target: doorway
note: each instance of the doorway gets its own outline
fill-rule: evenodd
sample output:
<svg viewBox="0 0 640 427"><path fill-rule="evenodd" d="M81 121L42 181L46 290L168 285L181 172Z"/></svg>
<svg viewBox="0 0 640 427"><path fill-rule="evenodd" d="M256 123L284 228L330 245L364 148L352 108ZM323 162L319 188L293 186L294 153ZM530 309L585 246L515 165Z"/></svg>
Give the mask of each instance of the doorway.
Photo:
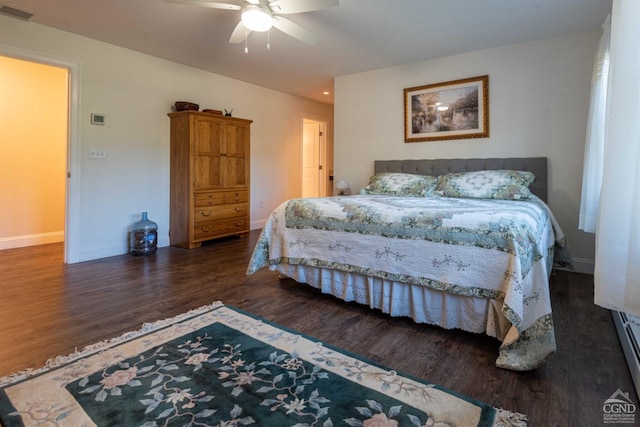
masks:
<svg viewBox="0 0 640 427"><path fill-rule="evenodd" d="M303 117L302 128L303 126L301 150L301 197L323 197L327 195L326 149L326 122L306 117Z"/></svg>
<svg viewBox="0 0 640 427"><path fill-rule="evenodd" d="M5 202L0 207L0 217L4 218L0 225L0 250L60 242L64 242L65 187L66 161L67 155L68 69L2 56L0 57L0 196Z"/></svg>
<svg viewBox="0 0 640 427"><path fill-rule="evenodd" d="M18 197L20 205L12 207L29 220L18 218L12 223L10 232L5 229L0 236L0 242L6 247L19 247L47 243L54 241L64 241L64 263L79 262L79 178L80 174L78 130L79 78L79 63L8 45L0 44L0 57L5 65L11 61L17 61L29 69L41 71L52 70L54 75L58 75L57 81L62 81L61 109L54 115L38 97L25 103L28 113L21 112L22 129L45 128L45 122L51 119L56 121L56 127L62 135L60 145L54 156L48 157L44 152L47 145L37 146L38 137L27 136L26 140L31 142L20 142L26 137L21 133L9 137L9 144L13 143L12 156L22 157L25 162L22 167L13 168L11 177L2 177L3 187L17 187L31 177L30 173L40 168L52 167L58 187L53 191L49 185L49 178L40 174L37 179L21 189L29 193L30 197ZM55 225L48 223L49 218L40 211L49 209L50 204L56 205L50 208L57 211ZM39 86L42 82L34 76L31 81L25 82L29 87ZM11 84L17 84L19 78L15 76ZM12 98L24 96L13 93ZM46 141L46 136L38 138ZM39 167L36 161L42 161Z"/></svg>

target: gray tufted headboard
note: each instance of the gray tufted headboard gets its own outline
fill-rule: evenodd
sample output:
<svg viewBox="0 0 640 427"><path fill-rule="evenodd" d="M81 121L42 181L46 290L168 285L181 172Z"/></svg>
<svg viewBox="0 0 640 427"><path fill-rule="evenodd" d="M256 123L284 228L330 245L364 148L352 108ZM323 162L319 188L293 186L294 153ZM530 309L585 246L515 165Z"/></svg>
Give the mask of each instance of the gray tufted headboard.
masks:
<svg viewBox="0 0 640 427"><path fill-rule="evenodd" d="M391 172L397 172L436 176L445 174L469 171L506 169L532 172L536 177L535 181L530 185L531 192L547 203L548 182L547 171L547 157L532 157L530 158L496 158L474 159L432 159L410 160L376 160L374 164L374 173Z"/></svg>

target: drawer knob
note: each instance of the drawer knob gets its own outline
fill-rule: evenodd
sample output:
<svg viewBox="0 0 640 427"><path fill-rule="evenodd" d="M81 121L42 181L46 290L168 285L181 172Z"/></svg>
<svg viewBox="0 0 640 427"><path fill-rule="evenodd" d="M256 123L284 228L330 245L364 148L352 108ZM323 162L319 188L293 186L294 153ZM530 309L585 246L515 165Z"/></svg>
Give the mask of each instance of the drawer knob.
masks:
<svg viewBox="0 0 640 427"><path fill-rule="evenodd" d="M205 232L204 233L211 231L213 227L214 226L210 225L206 227L200 227L201 232Z"/></svg>
<svg viewBox="0 0 640 427"><path fill-rule="evenodd" d="M242 226L244 225L244 221L239 221L241 222L234 222L234 225L238 227Z"/></svg>
<svg viewBox="0 0 640 427"><path fill-rule="evenodd" d="M203 211L200 211L201 216L207 217L211 215L212 213L212 211L210 210L206 211L207 212Z"/></svg>

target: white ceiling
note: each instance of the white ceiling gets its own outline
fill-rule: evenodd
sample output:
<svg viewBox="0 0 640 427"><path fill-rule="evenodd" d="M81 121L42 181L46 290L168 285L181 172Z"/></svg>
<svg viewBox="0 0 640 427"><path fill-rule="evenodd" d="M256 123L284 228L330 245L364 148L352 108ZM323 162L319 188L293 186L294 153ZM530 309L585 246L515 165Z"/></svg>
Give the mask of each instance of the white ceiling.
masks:
<svg viewBox="0 0 640 427"><path fill-rule="evenodd" d="M35 14L30 21L42 24L276 90L326 103L333 103L333 79L338 76L472 51L584 31L598 29L610 11L612 0L340 0L340 5L329 9L286 16L318 36L319 42L314 46L309 46L274 29L270 33L270 51L266 47L266 33L252 33L248 40L249 53L244 53L244 45L229 44L228 40L240 17L240 12L168 3L162 0L0 0L0 6L5 5ZM242 0L227 0L227 3L242 4ZM331 91L330 96L323 95L322 91Z"/></svg>

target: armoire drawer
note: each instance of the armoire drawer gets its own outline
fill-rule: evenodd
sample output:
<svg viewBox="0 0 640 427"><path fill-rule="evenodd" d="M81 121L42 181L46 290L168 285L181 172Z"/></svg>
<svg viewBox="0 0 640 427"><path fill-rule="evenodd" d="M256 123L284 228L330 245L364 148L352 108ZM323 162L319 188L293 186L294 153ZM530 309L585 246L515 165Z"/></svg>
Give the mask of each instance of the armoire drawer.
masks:
<svg viewBox="0 0 640 427"><path fill-rule="evenodd" d="M195 225L194 230L194 238L197 240L205 240L216 236L227 235L238 233L249 232L249 223L247 217L239 217L237 218L232 218L200 223Z"/></svg>
<svg viewBox="0 0 640 427"><path fill-rule="evenodd" d="M200 207L196 206L194 211L195 223L198 224L208 221L247 216L248 214L248 203L238 203L236 204L230 204L210 206L202 206Z"/></svg>
<svg viewBox="0 0 640 427"><path fill-rule="evenodd" d="M195 206L198 207L203 206L207 206L220 205L224 203L224 193L220 192L208 192L204 193L195 193L194 197L195 199Z"/></svg>
<svg viewBox="0 0 640 427"><path fill-rule="evenodd" d="M195 207L205 206L209 206L225 204L245 203L248 202L248 190L236 190L238 191L209 192L195 193Z"/></svg>
<svg viewBox="0 0 640 427"><path fill-rule="evenodd" d="M248 202L248 190L238 190L236 191L226 191L222 194L224 194L224 204L235 203L244 203Z"/></svg>

